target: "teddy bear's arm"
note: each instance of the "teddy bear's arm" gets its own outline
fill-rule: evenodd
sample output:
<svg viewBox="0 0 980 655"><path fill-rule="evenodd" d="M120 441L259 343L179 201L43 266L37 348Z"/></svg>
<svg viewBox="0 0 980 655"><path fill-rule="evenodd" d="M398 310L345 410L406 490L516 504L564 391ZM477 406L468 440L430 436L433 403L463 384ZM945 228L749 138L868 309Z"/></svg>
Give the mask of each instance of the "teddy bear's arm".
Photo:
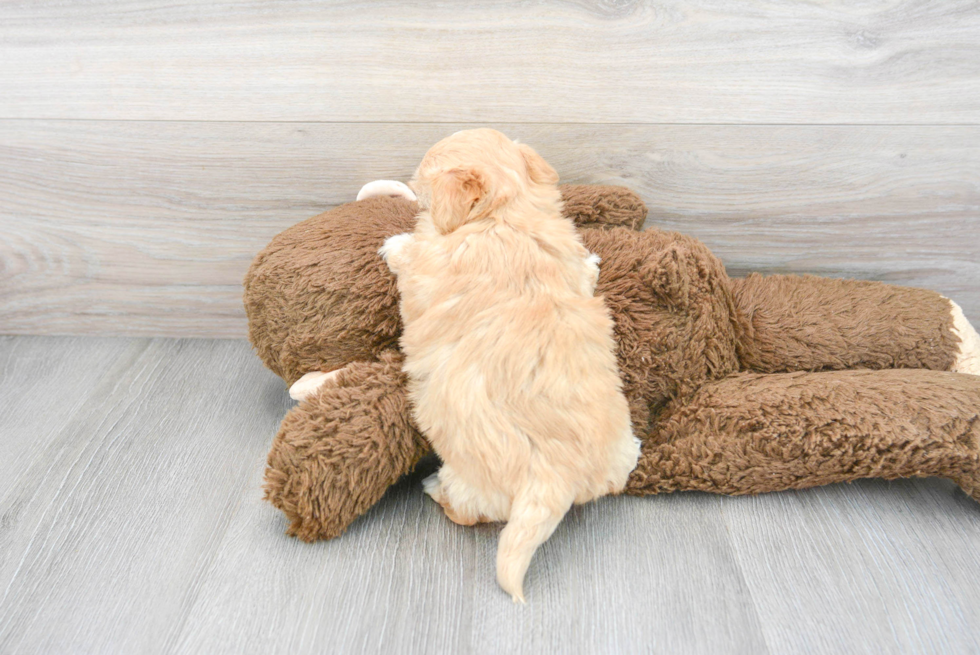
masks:
<svg viewBox="0 0 980 655"><path fill-rule="evenodd" d="M879 282L847 280L809 276L774 275L765 277L755 274L731 281L735 310L738 355L744 370L763 372L866 368L920 368L980 373L969 369L970 351L980 348L980 341L965 319L952 302L934 291L888 285Z"/></svg>
<svg viewBox="0 0 980 655"><path fill-rule="evenodd" d="M980 502L980 377L922 370L846 371L775 374L742 374L707 384L691 396L668 407L644 442L639 463L629 479L626 493L642 495L682 490L696 490L726 494L749 494L820 485L863 478L949 477Z"/></svg>
<svg viewBox="0 0 980 655"><path fill-rule="evenodd" d="M379 500L387 489L404 474L410 472L422 457L430 451L428 444L411 423L405 377L401 370L401 356L395 351L387 351L375 362L354 362L341 369L333 380L291 410L284 419L269 454L264 484L266 499L285 513L290 521L288 533L307 541L332 538L338 535Z"/></svg>
<svg viewBox="0 0 980 655"><path fill-rule="evenodd" d="M623 227L639 231L643 227L647 214L647 207L636 193L625 187L602 185L560 185L560 189L564 206L564 215L581 227Z"/></svg>

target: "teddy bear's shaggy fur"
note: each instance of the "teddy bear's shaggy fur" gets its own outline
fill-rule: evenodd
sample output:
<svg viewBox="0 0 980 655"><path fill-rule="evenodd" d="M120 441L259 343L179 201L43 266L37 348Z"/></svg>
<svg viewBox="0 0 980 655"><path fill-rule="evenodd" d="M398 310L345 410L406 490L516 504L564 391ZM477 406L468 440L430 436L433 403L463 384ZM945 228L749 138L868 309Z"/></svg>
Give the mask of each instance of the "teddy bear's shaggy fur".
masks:
<svg viewBox="0 0 980 655"><path fill-rule="evenodd" d="M980 376L948 372L956 360L960 339L953 331L952 302L933 292L869 282L793 276L729 278L721 262L700 241L681 234L641 229L647 210L632 192L617 187L565 186L565 213L579 225L585 245L603 258L598 289L615 318L619 365L635 431L643 443L641 457L625 491L639 495L689 489L729 494L749 494L870 477L940 476L950 478L980 501ZM387 237L411 230L418 207L405 199L373 198L339 207L285 230L257 256L244 282L250 339L265 364L290 384L309 371L342 369L335 380L289 412L273 442L266 474L266 496L290 518L289 533L306 540L336 537L431 449L411 422L398 343L400 327L395 279L376 252Z"/></svg>

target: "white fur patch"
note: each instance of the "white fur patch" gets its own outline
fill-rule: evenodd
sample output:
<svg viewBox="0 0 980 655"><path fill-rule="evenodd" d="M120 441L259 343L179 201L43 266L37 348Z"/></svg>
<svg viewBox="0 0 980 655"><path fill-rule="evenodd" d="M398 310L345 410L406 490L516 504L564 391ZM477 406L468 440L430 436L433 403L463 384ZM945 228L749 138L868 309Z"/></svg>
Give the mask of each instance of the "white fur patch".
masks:
<svg viewBox="0 0 980 655"><path fill-rule="evenodd" d="M587 257L586 262L590 269L590 286L588 290L588 294L594 294L595 289L597 284L600 272L599 265L601 262L601 257L593 253Z"/></svg>
<svg viewBox="0 0 980 655"><path fill-rule="evenodd" d="M305 374L290 387L289 394L292 399L298 401L306 400L325 384L331 382L336 376L340 369L329 372L322 372L318 371Z"/></svg>
<svg viewBox="0 0 980 655"><path fill-rule="evenodd" d="M442 502L441 488L438 472L436 472L423 479L423 489L425 493L431 497L437 502Z"/></svg>
<svg viewBox="0 0 980 655"><path fill-rule="evenodd" d="M411 201L417 201L415 193L405 184L399 181L385 180L377 180L368 183L363 186L358 193L356 199L359 201L368 198L382 196L397 197L401 197Z"/></svg>
<svg viewBox="0 0 980 655"><path fill-rule="evenodd" d="M387 238L378 253L386 262L392 255L396 256L405 246L409 242L413 239L412 233L403 233Z"/></svg>
<svg viewBox="0 0 980 655"><path fill-rule="evenodd" d="M959 352L951 369L954 372L966 373L980 376L980 336L966 318L961 308L954 302L950 300L953 322L952 331L960 338Z"/></svg>

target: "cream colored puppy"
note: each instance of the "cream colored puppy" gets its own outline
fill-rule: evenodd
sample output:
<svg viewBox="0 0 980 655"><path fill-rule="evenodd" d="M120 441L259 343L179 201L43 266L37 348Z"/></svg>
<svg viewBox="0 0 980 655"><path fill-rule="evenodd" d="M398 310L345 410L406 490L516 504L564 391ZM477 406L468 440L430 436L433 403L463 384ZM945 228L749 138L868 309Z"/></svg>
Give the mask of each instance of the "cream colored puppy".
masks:
<svg viewBox="0 0 980 655"><path fill-rule="evenodd" d="M514 143L493 129L460 131L429 149L411 182L422 208L414 233L390 237L379 251L397 277L405 329L401 340L414 418L444 463L438 473L425 481L425 490L443 506L449 519L464 525L488 521L508 521L501 534L497 558L497 581L515 600L523 602L522 582L534 551L551 535L571 505L621 491L637 461L640 446L633 436L616 363L612 320L601 298L592 297L598 275L597 260L583 246L572 222L562 216L557 174L531 147Z"/></svg>

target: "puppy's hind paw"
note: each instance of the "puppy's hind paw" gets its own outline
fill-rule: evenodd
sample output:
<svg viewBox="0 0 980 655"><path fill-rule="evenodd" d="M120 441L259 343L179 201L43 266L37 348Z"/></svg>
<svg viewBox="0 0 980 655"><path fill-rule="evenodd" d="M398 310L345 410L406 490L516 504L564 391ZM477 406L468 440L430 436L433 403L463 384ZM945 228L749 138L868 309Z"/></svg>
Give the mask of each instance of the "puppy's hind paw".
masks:
<svg viewBox="0 0 980 655"><path fill-rule="evenodd" d="M476 523L488 521L483 517L474 517L460 513L451 503L446 493L438 472L427 477L423 481L423 491L441 506L447 518L458 525L465 526L474 526Z"/></svg>
<svg viewBox="0 0 980 655"><path fill-rule="evenodd" d="M438 471L423 479L422 483L424 492L438 503L442 503L443 498Z"/></svg>

